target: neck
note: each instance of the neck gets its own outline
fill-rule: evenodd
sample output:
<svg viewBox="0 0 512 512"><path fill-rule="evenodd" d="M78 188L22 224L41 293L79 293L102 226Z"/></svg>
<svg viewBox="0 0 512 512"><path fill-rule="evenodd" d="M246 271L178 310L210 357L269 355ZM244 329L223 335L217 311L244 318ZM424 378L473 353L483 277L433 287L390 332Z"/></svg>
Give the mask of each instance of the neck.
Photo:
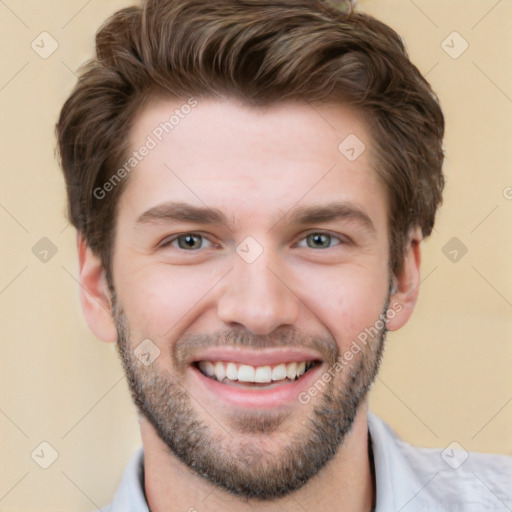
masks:
<svg viewBox="0 0 512 512"><path fill-rule="evenodd" d="M348 433L333 459L301 488L285 497L270 502L243 499L232 495L217 487L191 470L172 454L156 433L151 424L142 416L141 421L141 430L144 452L146 498L151 512L168 512L183 510L198 510L205 512L222 510L226 512L286 512L297 511L297 502L306 510L321 510L325 512L370 512L375 502L375 486L369 450L366 408L364 403L356 417L352 430Z"/></svg>

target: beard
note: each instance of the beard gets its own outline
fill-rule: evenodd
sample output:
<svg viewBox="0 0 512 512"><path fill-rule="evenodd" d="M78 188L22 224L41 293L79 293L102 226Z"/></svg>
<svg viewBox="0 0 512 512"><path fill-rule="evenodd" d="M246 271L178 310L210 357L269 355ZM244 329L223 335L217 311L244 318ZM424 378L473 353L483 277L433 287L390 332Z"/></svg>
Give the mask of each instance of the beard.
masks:
<svg viewBox="0 0 512 512"><path fill-rule="evenodd" d="M114 312L118 334L117 349L124 367L132 397L140 413L145 416L172 454L191 470L216 486L240 498L260 500L276 500L300 488L321 470L334 456L352 427L359 408L377 375L384 348L387 330L385 320L389 302L389 293L383 313L379 318L384 318L382 329L338 372L332 371L335 363L341 359L338 345L333 337L321 338L301 335L292 328L280 328L269 336L256 336L245 330L231 330L213 334L197 335L180 338L171 352L162 352L163 358L170 354L173 361L173 374L158 364L158 358L150 365L143 365L134 354L135 343L131 338L127 318L122 310L118 311L114 299ZM291 411L242 410L222 422L215 418L215 411L209 410L188 392L184 384L191 350L214 346L255 348L282 347L298 347L313 348L321 354L334 376L308 405L311 410L304 421L296 423L302 427L293 434L279 427L293 416ZM201 417L198 409L211 416L214 421L211 425ZM276 431L279 441L268 442Z"/></svg>

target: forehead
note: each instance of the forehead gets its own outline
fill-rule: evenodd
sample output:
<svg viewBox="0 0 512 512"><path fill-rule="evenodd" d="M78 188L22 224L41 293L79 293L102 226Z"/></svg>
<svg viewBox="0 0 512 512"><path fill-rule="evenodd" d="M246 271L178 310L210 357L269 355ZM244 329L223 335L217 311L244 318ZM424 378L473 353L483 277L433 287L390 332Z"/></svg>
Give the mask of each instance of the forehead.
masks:
<svg viewBox="0 0 512 512"><path fill-rule="evenodd" d="M299 102L280 103L264 108L255 108L228 100L171 100L153 99L134 121L130 134L130 151L138 154L136 163L129 174L129 181L120 201L120 209L136 219L149 208L171 201L176 201L222 209L235 224L238 217L255 218L270 223L294 206L345 201L367 210L369 214L378 217L387 214L384 188L372 166L371 157L372 143L362 117L355 111L344 105L315 105Z"/></svg>

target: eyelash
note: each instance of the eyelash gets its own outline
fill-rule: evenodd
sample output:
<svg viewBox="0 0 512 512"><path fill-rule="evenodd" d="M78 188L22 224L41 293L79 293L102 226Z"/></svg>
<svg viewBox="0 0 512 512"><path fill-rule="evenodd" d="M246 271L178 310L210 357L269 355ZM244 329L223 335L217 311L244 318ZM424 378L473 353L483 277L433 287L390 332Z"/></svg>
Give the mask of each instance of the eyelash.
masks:
<svg viewBox="0 0 512 512"><path fill-rule="evenodd" d="M199 233L193 232L186 232L175 235L168 239L165 239L160 245L161 248L165 248L171 246L172 243L183 237L188 236L192 236L199 237L203 240L208 240L213 246L213 242L210 242L207 237ZM175 247L178 249L189 252L193 252L197 251L197 249L188 251L186 249L182 249L178 247ZM202 246L201 249L203 248Z"/></svg>
<svg viewBox="0 0 512 512"><path fill-rule="evenodd" d="M339 245L348 244L350 241L345 238L347 237L338 236L334 235L329 232L325 231L312 231L303 235L299 242L306 240L309 236L314 235L322 235L330 237L331 240L338 240L340 242L325 248L319 248L319 250L323 250L332 248ZM206 236L200 233L192 232L184 232L173 236L169 239L164 240L160 245L160 248L166 248L171 246L175 242L179 239L186 236L191 236L200 237L202 241L207 240L210 244L215 245L214 243L209 240ZM200 247L199 249L192 249L188 250L177 247L175 248L187 252L195 252L200 249L204 249L204 247ZM311 248L306 246L305 248Z"/></svg>

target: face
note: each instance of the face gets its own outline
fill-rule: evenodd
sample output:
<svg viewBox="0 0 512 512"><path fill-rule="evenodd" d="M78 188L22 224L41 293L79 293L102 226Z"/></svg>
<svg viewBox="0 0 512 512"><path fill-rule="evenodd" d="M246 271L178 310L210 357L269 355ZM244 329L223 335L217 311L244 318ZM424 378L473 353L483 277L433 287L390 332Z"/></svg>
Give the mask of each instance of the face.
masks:
<svg viewBox="0 0 512 512"><path fill-rule="evenodd" d="M153 146L131 172L119 203L112 267L118 347L135 401L172 453L205 479L238 496L272 500L302 486L332 458L349 430L378 368L386 330L381 321L390 304L388 209L383 186L373 168L370 156L372 142L359 115L345 106L315 108L303 103L288 103L257 110L228 101L202 100L167 133L156 130L183 104L176 101L154 101L146 107L133 125L130 142L134 151L144 145ZM358 158L349 160L337 147L352 133L367 147Z"/></svg>

